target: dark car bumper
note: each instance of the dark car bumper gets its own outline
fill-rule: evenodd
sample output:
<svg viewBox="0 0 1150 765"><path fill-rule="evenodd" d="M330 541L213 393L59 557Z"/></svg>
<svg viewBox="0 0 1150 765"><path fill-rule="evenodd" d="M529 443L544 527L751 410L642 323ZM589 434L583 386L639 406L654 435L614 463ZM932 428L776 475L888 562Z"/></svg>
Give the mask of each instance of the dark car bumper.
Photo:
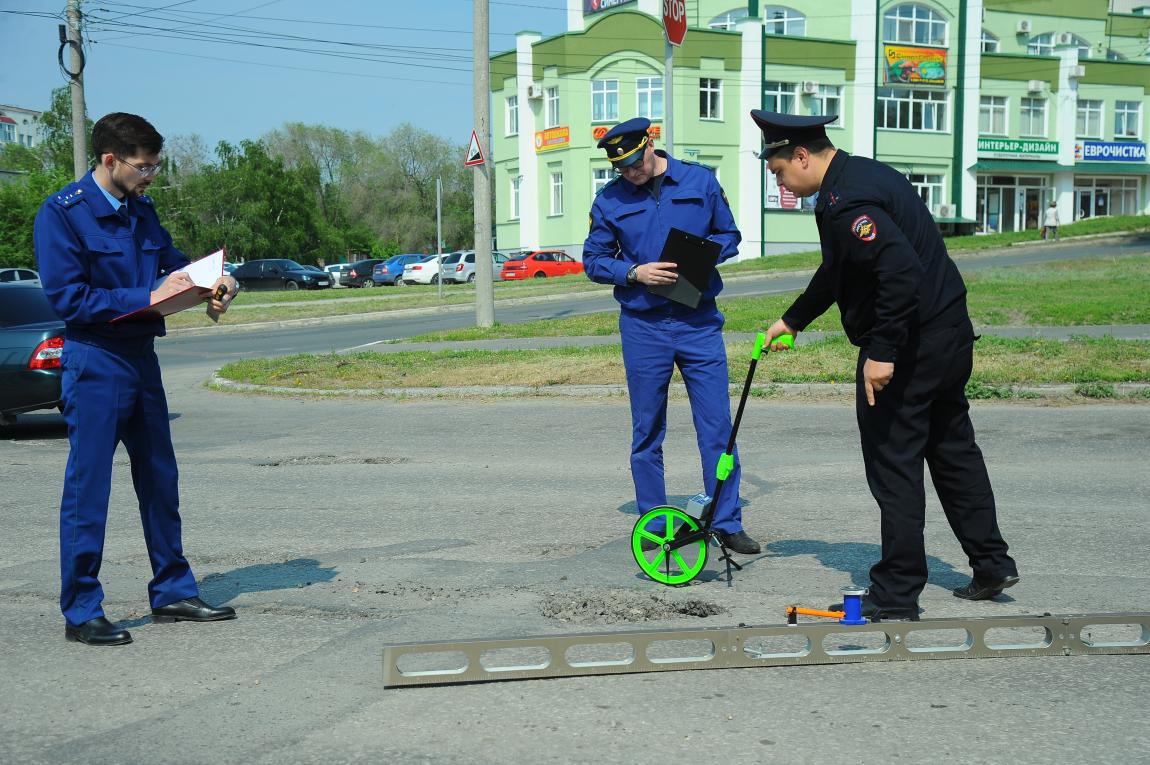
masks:
<svg viewBox="0 0 1150 765"><path fill-rule="evenodd" d="M59 369L43 370L0 371L0 413L7 415L14 415L36 410L55 408L61 404L61 373Z"/></svg>

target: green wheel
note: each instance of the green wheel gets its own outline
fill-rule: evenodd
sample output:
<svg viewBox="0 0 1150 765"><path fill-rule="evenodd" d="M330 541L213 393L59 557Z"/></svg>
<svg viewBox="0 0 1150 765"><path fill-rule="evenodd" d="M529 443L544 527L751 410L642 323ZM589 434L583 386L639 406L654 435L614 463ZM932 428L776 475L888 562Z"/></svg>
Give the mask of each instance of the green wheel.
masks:
<svg viewBox="0 0 1150 765"><path fill-rule="evenodd" d="M684 525L692 531L700 529L699 521L675 506L655 507L642 515L634 526L631 537L633 556L644 573L654 580L666 585L677 585L687 583L696 577L705 566L707 558L707 545L705 539L700 539L668 552L662 546L672 539L677 529Z"/></svg>

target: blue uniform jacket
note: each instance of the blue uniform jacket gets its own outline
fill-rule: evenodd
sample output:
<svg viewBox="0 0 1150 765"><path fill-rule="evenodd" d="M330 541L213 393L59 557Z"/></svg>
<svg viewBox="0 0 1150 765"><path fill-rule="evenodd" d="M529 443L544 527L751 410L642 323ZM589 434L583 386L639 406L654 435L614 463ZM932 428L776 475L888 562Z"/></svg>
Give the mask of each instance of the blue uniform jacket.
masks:
<svg viewBox="0 0 1150 765"><path fill-rule="evenodd" d="M34 226L34 247L44 292L56 313L67 324L68 336L80 338L132 338L165 334L163 318L110 325L111 318L148 306L156 279L188 264L188 258L173 245L170 235L161 225L150 198L126 195L127 215L114 210L90 173L47 199L38 212Z"/></svg>
<svg viewBox="0 0 1150 765"><path fill-rule="evenodd" d="M590 231L583 248L584 271L593 282L615 285L614 296L622 306L639 312L667 304L669 299L649 292L643 284L627 285L626 275L631 266L659 261L670 228L674 227L695 235L715 240L722 245L719 263L736 255L741 238L725 196L712 171L705 166L679 161L660 150L657 154L668 159L658 201L645 189L620 178L608 183L595 198L590 213ZM712 299L722 290L722 280L716 270L702 299Z"/></svg>

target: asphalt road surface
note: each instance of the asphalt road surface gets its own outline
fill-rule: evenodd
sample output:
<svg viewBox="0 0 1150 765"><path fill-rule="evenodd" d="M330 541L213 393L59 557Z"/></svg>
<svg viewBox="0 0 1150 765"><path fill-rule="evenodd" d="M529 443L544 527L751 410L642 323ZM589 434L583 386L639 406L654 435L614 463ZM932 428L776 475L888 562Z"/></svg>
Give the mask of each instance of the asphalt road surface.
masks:
<svg viewBox="0 0 1150 765"><path fill-rule="evenodd" d="M627 465L629 414L626 399L356 400L249 396L208 391L202 381L225 358L174 338L162 341L184 511L185 547L207 600L237 607L238 620L212 624L151 624L145 591L150 574L125 454L117 456L102 578L108 615L133 630L133 645L102 649L65 642L58 607L57 510L68 447L59 414L31 414L0 435L0 678L0 763L542 763L730 761L796 763L937 763L1150 762L1150 655L959 660L662 673L391 690L382 688L381 649L391 643L658 628L689 628L782 623L789 603L825 608L845 585L864 583L878 549L878 514L866 490L851 404L750 400L741 437L747 527L767 548L728 583L716 574L688 588L665 589L641 578L626 545L635 517ZM967 603L949 594L970 575L932 493L926 530L931 579L920 600L926 617L1150 611L1148 406L1105 404L1066 407L978 403L972 412L998 497L1002 530L1019 562L1023 582L993 602ZM688 408L675 400L666 447L668 489L679 502L701 487Z"/></svg>

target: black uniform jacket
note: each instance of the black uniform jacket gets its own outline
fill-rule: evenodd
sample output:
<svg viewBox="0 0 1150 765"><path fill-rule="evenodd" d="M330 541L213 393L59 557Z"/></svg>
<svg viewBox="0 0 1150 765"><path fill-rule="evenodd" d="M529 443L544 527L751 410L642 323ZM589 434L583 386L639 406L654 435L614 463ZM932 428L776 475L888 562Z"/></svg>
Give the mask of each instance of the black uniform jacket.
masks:
<svg viewBox="0 0 1150 765"><path fill-rule="evenodd" d="M823 260L807 288L782 317L787 325L799 332L835 303L839 304L843 327L852 344L868 349L869 359L893 362L910 335L933 327L953 326L967 317L965 285L954 263L947 254L938 226L916 190L900 172L873 159L852 156L839 149L830 163L820 189L816 210Z"/></svg>

